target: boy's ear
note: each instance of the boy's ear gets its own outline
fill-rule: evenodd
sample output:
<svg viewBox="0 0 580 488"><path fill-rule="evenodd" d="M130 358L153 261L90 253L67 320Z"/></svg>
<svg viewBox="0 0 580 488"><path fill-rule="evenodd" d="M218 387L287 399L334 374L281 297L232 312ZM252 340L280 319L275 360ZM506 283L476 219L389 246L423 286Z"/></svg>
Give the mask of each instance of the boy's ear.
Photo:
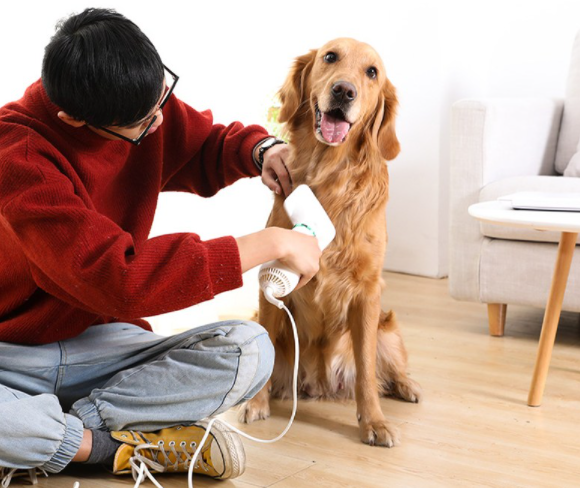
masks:
<svg viewBox="0 0 580 488"><path fill-rule="evenodd" d="M63 122L73 127L77 128L86 125L85 121L80 121L71 116L65 112L63 111L59 111L57 115Z"/></svg>

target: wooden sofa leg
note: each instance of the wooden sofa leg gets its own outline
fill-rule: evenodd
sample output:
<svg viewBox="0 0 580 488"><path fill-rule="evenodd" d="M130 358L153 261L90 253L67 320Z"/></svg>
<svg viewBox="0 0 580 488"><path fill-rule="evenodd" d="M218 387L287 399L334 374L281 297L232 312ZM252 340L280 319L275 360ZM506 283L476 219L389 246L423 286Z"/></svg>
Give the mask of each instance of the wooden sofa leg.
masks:
<svg viewBox="0 0 580 488"><path fill-rule="evenodd" d="M506 315L507 311L507 304L495 304L488 304L488 311L489 331L491 336L500 337L504 335Z"/></svg>

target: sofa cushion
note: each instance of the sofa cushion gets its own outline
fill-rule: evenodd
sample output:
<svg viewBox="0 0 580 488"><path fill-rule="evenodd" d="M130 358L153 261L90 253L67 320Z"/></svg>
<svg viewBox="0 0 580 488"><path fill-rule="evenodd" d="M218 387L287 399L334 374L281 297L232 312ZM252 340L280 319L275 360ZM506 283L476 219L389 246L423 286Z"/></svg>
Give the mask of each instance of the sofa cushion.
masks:
<svg viewBox="0 0 580 488"><path fill-rule="evenodd" d="M560 176L525 176L521 177L515 177L498 180L487 185L480 191L480 202L496 200L500 197L523 191L539 191L553 193L563 193L580 192L580 178L571 178ZM488 237L499 239L541 242L559 242L560 232L540 231L503 225L497 225L482 222L480 226L482 234ZM577 242L580 243L580 237Z"/></svg>
<svg viewBox="0 0 580 488"><path fill-rule="evenodd" d="M565 94L563 115L557 149L556 155L555 166L557 172L563 174L568 166L577 149L580 138L580 31L576 36L573 47Z"/></svg>
<svg viewBox="0 0 580 488"><path fill-rule="evenodd" d="M509 241L498 239L485 239L482 244L478 270L479 274L480 291L478 299L484 303L502 303L544 307L549 293L558 248L557 244ZM563 310L580 312L580 247L576 247L572 262L563 303Z"/></svg>

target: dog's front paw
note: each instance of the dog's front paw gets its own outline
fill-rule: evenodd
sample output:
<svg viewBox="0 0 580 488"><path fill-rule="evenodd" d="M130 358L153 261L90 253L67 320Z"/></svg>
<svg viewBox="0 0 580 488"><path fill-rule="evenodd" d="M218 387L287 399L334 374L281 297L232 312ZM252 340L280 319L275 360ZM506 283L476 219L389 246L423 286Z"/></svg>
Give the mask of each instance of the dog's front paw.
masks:
<svg viewBox="0 0 580 488"><path fill-rule="evenodd" d="M382 446L391 448L399 443L399 433L397 428L383 419L379 420L372 420L366 422L361 420L359 425L360 435L362 442L374 446Z"/></svg>
<svg viewBox="0 0 580 488"><path fill-rule="evenodd" d="M268 399L260 399L258 396L245 403L240 407L239 421L243 423L251 423L256 420L264 420L270 417L270 408Z"/></svg>

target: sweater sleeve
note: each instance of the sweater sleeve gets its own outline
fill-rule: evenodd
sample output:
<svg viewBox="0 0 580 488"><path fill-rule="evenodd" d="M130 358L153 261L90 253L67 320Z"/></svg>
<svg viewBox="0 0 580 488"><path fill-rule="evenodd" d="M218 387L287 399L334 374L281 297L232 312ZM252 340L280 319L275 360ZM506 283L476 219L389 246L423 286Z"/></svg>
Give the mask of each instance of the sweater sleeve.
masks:
<svg viewBox="0 0 580 488"><path fill-rule="evenodd" d="M161 127L163 134L164 158L165 163L162 187L162 191L188 191L205 197L214 195L221 189L244 177L259 176L260 173L253 161L252 152L256 144L268 136L267 130L257 125L245 126L238 121L226 126L214 123L211 111L198 112L172 95L164 110L164 122Z"/></svg>
<svg viewBox="0 0 580 488"><path fill-rule="evenodd" d="M38 165L22 164L14 176L2 174L12 182L2 186L3 192L0 201L0 216L19 243L29 262L33 278L41 289L77 307L102 315L124 319L132 319L181 309L212 298L217 294L242 285L241 267L237 245L233 236L203 241L195 234L186 233L161 236L147 240L137 249L131 236L111 220L85 205L75 193L70 181L56 170L52 172Z"/></svg>

